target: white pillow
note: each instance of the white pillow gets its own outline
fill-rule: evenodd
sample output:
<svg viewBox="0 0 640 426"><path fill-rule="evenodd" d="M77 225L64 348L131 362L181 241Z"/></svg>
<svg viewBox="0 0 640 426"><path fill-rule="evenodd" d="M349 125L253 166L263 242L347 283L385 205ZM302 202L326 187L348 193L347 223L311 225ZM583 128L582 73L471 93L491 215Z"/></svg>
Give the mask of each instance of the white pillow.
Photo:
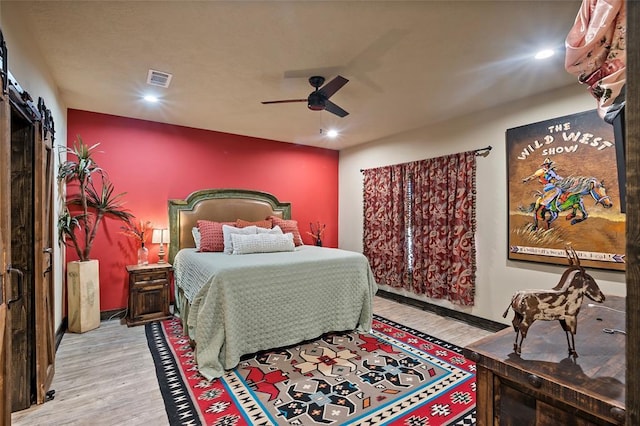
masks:
<svg viewBox="0 0 640 426"><path fill-rule="evenodd" d="M201 235L199 230L197 227L193 227L192 230L192 234L194 241L196 250L199 251L200 249L200 245Z"/></svg>
<svg viewBox="0 0 640 426"><path fill-rule="evenodd" d="M238 228L233 226L227 225L222 226L224 245L224 253L229 254L233 254L233 246L232 235L237 234L248 235L257 233L257 226L249 226L242 228Z"/></svg>
<svg viewBox="0 0 640 426"><path fill-rule="evenodd" d="M284 234L279 226L275 226L272 228L267 228L257 227L257 233L260 234Z"/></svg>
<svg viewBox="0 0 640 426"><path fill-rule="evenodd" d="M295 247L292 233L280 234L273 234L262 233L250 235L234 234L231 235L233 242L233 254L235 255L257 253L284 252L289 251L294 251Z"/></svg>

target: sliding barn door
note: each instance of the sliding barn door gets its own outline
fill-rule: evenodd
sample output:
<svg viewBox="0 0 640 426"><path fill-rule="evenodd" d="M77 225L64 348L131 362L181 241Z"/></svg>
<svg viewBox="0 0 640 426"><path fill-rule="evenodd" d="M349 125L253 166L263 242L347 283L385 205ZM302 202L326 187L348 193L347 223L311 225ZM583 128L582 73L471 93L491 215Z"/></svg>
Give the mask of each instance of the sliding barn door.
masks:
<svg viewBox="0 0 640 426"><path fill-rule="evenodd" d="M12 274L11 293L22 297L9 305L8 318L10 322L12 351L10 368L12 387L12 412L30 407L35 399L35 328L34 303L35 299L34 270L35 259L34 246L34 154L35 126L25 110L11 98L11 149L10 153L11 173L10 223L11 243L11 267L20 273Z"/></svg>
<svg viewBox="0 0 640 426"><path fill-rule="evenodd" d="M9 366L10 366L11 344L9 324L7 312L8 302L11 296L10 291L11 276L8 272L11 257L10 232L10 138L9 131L10 109L8 97L4 90L0 90L0 425L10 425L11 403L11 388ZM0 75L1 88L6 87L6 81L1 81L7 75Z"/></svg>
<svg viewBox="0 0 640 426"><path fill-rule="evenodd" d="M49 115L47 110L41 107L42 119L38 126L35 142L36 147L34 157L34 238L34 276L35 298L34 302L35 314L36 374L36 401L39 405L44 402L54 374L55 345L54 314L54 294L52 249L53 245L53 187L54 183L53 164L53 133L47 124Z"/></svg>
<svg viewBox="0 0 640 426"><path fill-rule="evenodd" d="M11 334L11 360L9 372L11 376L11 409L17 411L30 407L34 403L44 403L53 377L55 350L52 264L53 222L52 196L54 180L53 173L53 124L50 113L40 98L36 112L32 103L21 102L29 95L13 96L22 89L15 82L9 89L11 97L10 166L11 173L10 190L10 222L12 271L18 276L11 283L12 293L21 295L20 299L8 307L8 317Z"/></svg>

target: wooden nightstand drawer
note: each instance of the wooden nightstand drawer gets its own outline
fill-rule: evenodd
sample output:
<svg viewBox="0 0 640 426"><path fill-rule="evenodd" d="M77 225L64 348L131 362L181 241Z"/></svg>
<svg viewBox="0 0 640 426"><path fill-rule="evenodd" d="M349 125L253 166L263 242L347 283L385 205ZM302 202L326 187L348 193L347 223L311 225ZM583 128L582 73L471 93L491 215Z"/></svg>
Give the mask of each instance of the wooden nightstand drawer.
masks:
<svg viewBox="0 0 640 426"><path fill-rule="evenodd" d="M148 272L142 272L134 274L134 285L147 285L151 283L164 283L169 281L169 271L150 271Z"/></svg>
<svg viewBox="0 0 640 426"><path fill-rule="evenodd" d="M170 292L171 264L163 264L137 265L126 266L129 274L129 310L127 318L127 325L132 326L146 323L152 321L165 319L171 317L170 308Z"/></svg>

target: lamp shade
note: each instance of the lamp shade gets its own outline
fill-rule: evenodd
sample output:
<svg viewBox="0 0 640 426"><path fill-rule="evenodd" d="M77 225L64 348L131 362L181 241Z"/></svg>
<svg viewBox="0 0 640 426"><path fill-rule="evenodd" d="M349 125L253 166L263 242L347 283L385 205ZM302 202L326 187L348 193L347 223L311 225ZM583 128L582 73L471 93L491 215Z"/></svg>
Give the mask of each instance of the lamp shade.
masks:
<svg viewBox="0 0 640 426"><path fill-rule="evenodd" d="M152 243L155 244L168 244L170 238L168 229L164 228L165 229L154 229L152 235Z"/></svg>

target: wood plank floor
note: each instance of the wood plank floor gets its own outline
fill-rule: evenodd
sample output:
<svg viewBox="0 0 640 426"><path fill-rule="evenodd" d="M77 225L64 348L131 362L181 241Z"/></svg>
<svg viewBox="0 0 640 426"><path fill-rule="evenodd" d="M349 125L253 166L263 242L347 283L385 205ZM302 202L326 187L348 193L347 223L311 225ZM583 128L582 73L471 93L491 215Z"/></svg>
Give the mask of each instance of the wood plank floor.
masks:
<svg viewBox="0 0 640 426"><path fill-rule="evenodd" d="M148 425L160 426L168 424L163 402L156 379L154 366L146 341L144 326L128 328L116 320L102 322L100 328L83 334L65 333L56 356L56 371L51 389L56 391L54 400L12 414L12 425ZM462 347L492 333L453 319L443 317L386 299L377 296L374 301L374 312L379 315Z"/></svg>

